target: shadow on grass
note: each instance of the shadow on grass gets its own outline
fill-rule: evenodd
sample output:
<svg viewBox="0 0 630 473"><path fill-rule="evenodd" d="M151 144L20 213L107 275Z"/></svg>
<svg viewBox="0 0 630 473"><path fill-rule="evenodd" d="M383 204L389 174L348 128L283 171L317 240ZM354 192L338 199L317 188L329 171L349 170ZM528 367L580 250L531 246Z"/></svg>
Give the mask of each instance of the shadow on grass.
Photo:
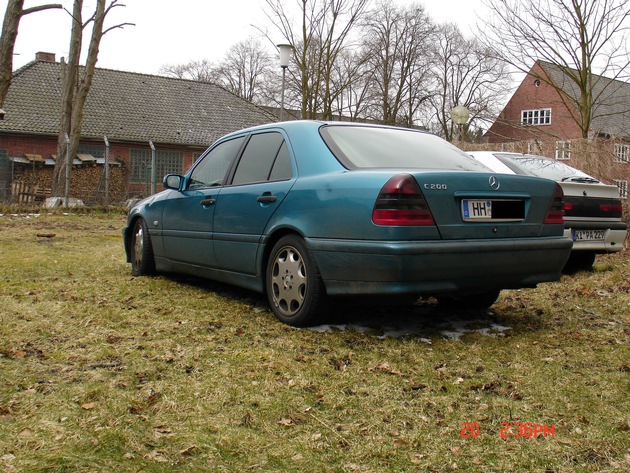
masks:
<svg viewBox="0 0 630 473"><path fill-rule="evenodd" d="M491 337L499 337L512 336L524 330L530 331L541 326L540 314L533 310L512 308L504 305L500 312L493 309L472 310L445 308L432 299L389 298L365 297L363 298L330 298L327 310L323 313L319 325L306 329L319 332L350 331L367 334L381 338L413 337L429 343L434 339L460 340L465 334L476 333ZM227 284L179 274L172 274L165 276L173 281L214 293L238 303L249 305L257 311L264 311L271 322L278 323L269 308L266 296L252 291Z"/></svg>

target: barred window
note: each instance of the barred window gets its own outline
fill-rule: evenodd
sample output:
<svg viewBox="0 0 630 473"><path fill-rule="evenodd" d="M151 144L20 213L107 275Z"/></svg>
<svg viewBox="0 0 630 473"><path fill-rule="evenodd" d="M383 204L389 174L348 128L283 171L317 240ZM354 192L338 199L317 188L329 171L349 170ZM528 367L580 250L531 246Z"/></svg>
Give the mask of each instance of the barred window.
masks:
<svg viewBox="0 0 630 473"><path fill-rule="evenodd" d="M203 153L201 152L193 152L192 155L193 160L193 164L196 163Z"/></svg>
<svg viewBox="0 0 630 473"><path fill-rule="evenodd" d="M551 108L542 109L524 110L521 111L521 125L547 125L551 124Z"/></svg>
<svg viewBox="0 0 630 473"><path fill-rule="evenodd" d="M77 154L90 154L96 158L105 158L105 147L102 145L92 145L80 144L77 150Z"/></svg>
<svg viewBox="0 0 630 473"><path fill-rule="evenodd" d="M11 193L12 167L9 158L7 149L0 149L0 201L6 200L10 197Z"/></svg>
<svg viewBox="0 0 630 473"><path fill-rule="evenodd" d="M571 156L571 141L556 141L555 158L558 160L569 160Z"/></svg>
<svg viewBox="0 0 630 473"><path fill-rule="evenodd" d="M615 162L627 163L630 162L629 152L630 146L626 144L615 144L615 148L614 152L615 158Z"/></svg>
<svg viewBox="0 0 630 473"><path fill-rule="evenodd" d="M156 179L159 183L166 174L181 174L183 165L183 152L178 151L156 150ZM150 181L151 175L151 150L147 149L130 149L131 165L131 182L146 182Z"/></svg>
<svg viewBox="0 0 630 473"><path fill-rule="evenodd" d="M628 181L626 180L613 180L614 184L619 188L619 194L620 198L625 199L629 198L628 197Z"/></svg>
<svg viewBox="0 0 630 473"><path fill-rule="evenodd" d="M540 142L536 141L528 141L527 144L527 153L530 154L541 154L542 152L542 148Z"/></svg>

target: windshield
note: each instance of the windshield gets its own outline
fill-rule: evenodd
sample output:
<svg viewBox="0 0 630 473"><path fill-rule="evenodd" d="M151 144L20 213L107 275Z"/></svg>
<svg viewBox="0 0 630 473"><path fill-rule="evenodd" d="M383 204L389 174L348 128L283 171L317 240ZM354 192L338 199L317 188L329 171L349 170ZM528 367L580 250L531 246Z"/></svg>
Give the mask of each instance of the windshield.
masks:
<svg viewBox="0 0 630 473"><path fill-rule="evenodd" d="M329 125L321 128L322 137L334 155L349 169L366 168L392 168L444 170L457 170L489 172L486 167L446 141L430 133L408 129L361 126L341 126Z"/></svg>
<svg viewBox="0 0 630 473"><path fill-rule="evenodd" d="M584 180L597 181L590 176L572 167L553 159L534 155L522 155L500 154L498 153L494 155L505 164L517 173L532 175L558 181L577 180Z"/></svg>

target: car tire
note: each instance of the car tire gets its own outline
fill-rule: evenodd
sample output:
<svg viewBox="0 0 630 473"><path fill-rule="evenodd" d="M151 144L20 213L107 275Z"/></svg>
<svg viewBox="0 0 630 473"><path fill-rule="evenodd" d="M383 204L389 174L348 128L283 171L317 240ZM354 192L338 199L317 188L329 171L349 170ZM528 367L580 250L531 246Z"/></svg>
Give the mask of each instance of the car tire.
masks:
<svg viewBox="0 0 630 473"><path fill-rule="evenodd" d="M131 240L131 253L132 275L137 276L150 275L155 274L155 262L151 239L145 221L141 219L137 219L134 224Z"/></svg>
<svg viewBox="0 0 630 473"><path fill-rule="evenodd" d="M567 274L571 274L576 273L580 271L591 271L596 258L596 254L591 251L572 251L567 262L563 268L563 272Z"/></svg>
<svg viewBox="0 0 630 473"><path fill-rule="evenodd" d="M464 309L473 310L482 310L491 307L497 300L500 294L500 290L494 290L486 292L461 296L437 296L438 303L442 306L453 309L466 310Z"/></svg>
<svg viewBox="0 0 630 473"><path fill-rule="evenodd" d="M278 319L284 323L296 327L314 326L318 321L325 303L326 298L325 289L318 269L310 252L301 238L295 235L283 236L273 247L268 260L265 283L268 300L272 310Z"/></svg>

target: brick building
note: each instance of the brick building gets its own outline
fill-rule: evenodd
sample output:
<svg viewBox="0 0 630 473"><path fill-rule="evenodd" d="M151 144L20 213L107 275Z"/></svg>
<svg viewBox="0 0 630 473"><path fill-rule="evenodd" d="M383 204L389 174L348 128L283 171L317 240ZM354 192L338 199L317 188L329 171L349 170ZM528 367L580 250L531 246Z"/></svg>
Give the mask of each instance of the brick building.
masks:
<svg viewBox="0 0 630 473"><path fill-rule="evenodd" d="M592 122L587 139L583 139L576 117L580 117L574 103L579 100L579 91L576 86L558 66L539 60L525 77L495 122L485 134L487 141L495 149L545 155L560 160L566 160L568 164L595 176L604 181L618 185L621 198L628 198L628 183L630 176L630 84L600 76L593 76L593 94L595 103ZM566 95L559 93L558 88L566 91Z"/></svg>
<svg viewBox="0 0 630 473"><path fill-rule="evenodd" d="M86 104L81 141L77 156L73 156L73 166L69 195L83 199L86 203L102 201L106 154L109 164L110 202L146 195L150 192L151 162L155 159L157 188L166 173L182 173L216 139L231 131L277 120L274 115L238 97L215 84L97 68ZM50 184L56 155L60 116L62 65L56 61L53 53L38 53L35 60L16 71L3 108L6 112L5 120L0 120L0 201L26 201L19 195L26 195L28 201L45 196Z"/></svg>

